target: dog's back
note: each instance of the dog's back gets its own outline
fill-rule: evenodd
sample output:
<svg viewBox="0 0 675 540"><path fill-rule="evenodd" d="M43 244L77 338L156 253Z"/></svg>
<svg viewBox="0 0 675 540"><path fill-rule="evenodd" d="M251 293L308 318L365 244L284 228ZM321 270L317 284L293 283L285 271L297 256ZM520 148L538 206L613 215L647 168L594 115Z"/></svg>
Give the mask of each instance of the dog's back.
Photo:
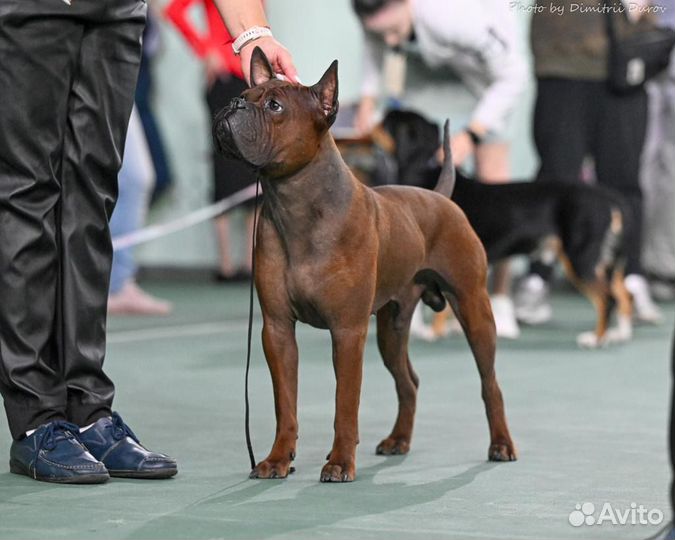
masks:
<svg viewBox="0 0 675 540"><path fill-rule="evenodd" d="M561 246L577 275L583 279L591 279L600 260L613 265L625 252L625 228L631 225L627 220L623 202L618 196L603 188L581 184L561 184L553 182L512 182L504 184L489 184L481 183L458 174L453 199L464 211L484 245L490 261L494 262L512 255L528 255L536 251L548 237L555 236L560 240Z"/></svg>

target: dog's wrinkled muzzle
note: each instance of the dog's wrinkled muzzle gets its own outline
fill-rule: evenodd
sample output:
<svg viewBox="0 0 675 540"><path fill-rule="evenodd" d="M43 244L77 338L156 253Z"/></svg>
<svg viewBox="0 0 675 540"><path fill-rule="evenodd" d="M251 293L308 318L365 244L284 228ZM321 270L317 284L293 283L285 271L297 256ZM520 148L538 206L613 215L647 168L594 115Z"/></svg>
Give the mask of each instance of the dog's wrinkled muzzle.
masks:
<svg viewBox="0 0 675 540"><path fill-rule="evenodd" d="M232 129L229 119L240 106L234 107L232 101L230 105L217 114L214 120L212 129L214 144L219 153L223 154L230 157L241 159L241 154L233 138Z"/></svg>

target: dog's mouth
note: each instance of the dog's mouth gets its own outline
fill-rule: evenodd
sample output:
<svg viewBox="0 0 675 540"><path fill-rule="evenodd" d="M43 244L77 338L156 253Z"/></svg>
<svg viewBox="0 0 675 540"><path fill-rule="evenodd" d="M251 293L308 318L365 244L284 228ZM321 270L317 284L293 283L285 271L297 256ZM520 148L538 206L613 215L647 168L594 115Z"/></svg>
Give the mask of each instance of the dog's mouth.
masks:
<svg viewBox="0 0 675 540"><path fill-rule="evenodd" d="M213 126L213 137L216 148L222 154L227 157L243 160L244 159L234 140L232 133L234 133L229 122L229 118L233 112L232 110L225 110L215 119Z"/></svg>

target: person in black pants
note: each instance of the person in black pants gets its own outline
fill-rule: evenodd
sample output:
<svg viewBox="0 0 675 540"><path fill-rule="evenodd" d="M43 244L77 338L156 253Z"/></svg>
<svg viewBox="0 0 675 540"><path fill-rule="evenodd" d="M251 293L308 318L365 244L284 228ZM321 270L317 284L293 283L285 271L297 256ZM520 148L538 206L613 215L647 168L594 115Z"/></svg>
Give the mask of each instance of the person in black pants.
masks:
<svg viewBox="0 0 675 540"><path fill-rule="evenodd" d="M626 286L633 296L637 317L646 322L658 322L661 318L660 310L652 301L640 262L641 254L642 194L639 183L640 159L645 138L647 117L647 97L643 88L628 94L614 94L607 82L608 48L607 15L599 12L583 13L571 10L571 0L562 0L566 8L563 15L545 9L533 15L531 36L537 82L537 95L534 113L534 139L541 163L537 181L548 182L579 182L582 178L582 165L587 156L594 157L596 182L621 194L631 211L626 268ZM547 300L547 283L553 268L546 262L532 264L532 274L524 280L516 295L516 314L521 321L532 324L544 322L552 316ZM640 22L628 20L624 12L611 15L620 34L638 30Z"/></svg>
<svg viewBox="0 0 675 540"><path fill-rule="evenodd" d="M177 473L174 459L146 450L118 415L110 410L115 388L102 369L105 351L106 305L112 251L108 225L117 194L117 178L134 92L141 51L141 39L147 6L143 0L119 0L114 2L5 0L0 6L0 156L0 387L13 440L9 470L41 480L78 483L103 483L111 475L137 477L166 477Z"/></svg>
<svg viewBox="0 0 675 540"><path fill-rule="evenodd" d="M112 252L108 223L117 197L117 179L141 56L141 39L147 8L145 0L116 0L108 2L93 0L3 0L0 4L0 286L0 388L13 440L10 452L10 471L40 480L63 483L100 483L112 476L139 478L163 478L177 474L176 460L146 449L118 414L111 410L115 386L102 370L105 349L106 307ZM295 82L296 74L290 54L271 36L261 6L249 0L216 0L236 35L246 38L239 48L243 62L249 62L254 45L262 47L276 67Z"/></svg>

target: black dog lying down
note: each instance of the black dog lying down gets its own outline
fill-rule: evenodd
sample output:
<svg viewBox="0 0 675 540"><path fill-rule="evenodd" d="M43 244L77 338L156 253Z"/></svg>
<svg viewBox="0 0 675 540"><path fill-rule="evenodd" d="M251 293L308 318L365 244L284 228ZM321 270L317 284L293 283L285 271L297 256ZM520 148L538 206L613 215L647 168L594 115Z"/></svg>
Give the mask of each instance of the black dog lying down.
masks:
<svg viewBox="0 0 675 540"><path fill-rule="evenodd" d="M463 209L486 249L488 260L492 263L513 255L541 256L552 248L562 262L569 280L591 301L597 312L596 330L579 334L577 341L581 346L596 347L606 343L629 340L632 335L631 317L632 302L624 283L625 228L629 226L620 196L602 188L580 184L564 184L552 182L517 182L502 184L483 184L458 173L452 199ZM398 172L397 178L388 182L426 187L435 185L440 171L434 157L439 145L439 128L415 112L396 110L387 114L373 139L392 155ZM618 326L609 330L609 319L618 304Z"/></svg>

